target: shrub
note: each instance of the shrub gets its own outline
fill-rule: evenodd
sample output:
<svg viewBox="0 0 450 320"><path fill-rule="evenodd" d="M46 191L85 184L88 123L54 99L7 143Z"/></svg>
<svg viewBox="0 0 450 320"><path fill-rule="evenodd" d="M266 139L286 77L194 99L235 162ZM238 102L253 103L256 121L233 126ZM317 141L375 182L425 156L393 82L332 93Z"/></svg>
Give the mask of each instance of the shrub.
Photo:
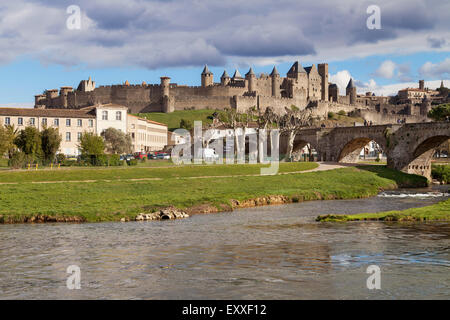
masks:
<svg viewBox="0 0 450 320"><path fill-rule="evenodd" d="M448 184L450 181L450 165L433 165L431 175L432 173L432 178L440 181L445 184Z"/></svg>
<svg viewBox="0 0 450 320"><path fill-rule="evenodd" d="M129 166L136 166L138 164L138 160L134 159L129 160L127 163Z"/></svg>
<svg viewBox="0 0 450 320"><path fill-rule="evenodd" d="M56 155L56 161L59 163L65 162L64 161L66 158L64 154L62 153L60 153Z"/></svg>
<svg viewBox="0 0 450 320"><path fill-rule="evenodd" d="M147 161L147 157L143 157L141 160L141 162L145 163Z"/></svg>
<svg viewBox="0 0 450 320"><path fill-rule="evenodd" d="M30 160L31 158L28 156L23 152L15 152L10 159L9 158L8 164L11 168L16 169L24 168Z"/></svg>
<svg viewBox="0 0 450 320"><path fill-rule="evenodd" d="M329 113L328 111L328 119L332 119L335 118L335 114L334 113L330 111Z"/></svg>
<svg viewBox="0 0 450 320"><path fill-rule="evenodd" d="M338 113L338 115L342 116L346 116L346 112L344 110L340 110Z"/></svg>
<svg viewBox="0 0 450 320"><path fill-rule="evenodd" d="M108 156L108 162L109 166L118 166L122 165L120 158L120 156L116 154L113 154Z"/></svg>

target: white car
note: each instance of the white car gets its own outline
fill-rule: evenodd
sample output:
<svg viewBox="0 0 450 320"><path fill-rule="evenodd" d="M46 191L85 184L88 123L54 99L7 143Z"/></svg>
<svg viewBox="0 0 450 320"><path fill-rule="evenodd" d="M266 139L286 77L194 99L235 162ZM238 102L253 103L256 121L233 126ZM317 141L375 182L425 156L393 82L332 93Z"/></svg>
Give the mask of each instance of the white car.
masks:
<svg viewBox="0 0 450 320"><path fill-rule="evenodd" d="M205 161L209 161L209 162L213 161L217 161L219 159L219 155L215 153L215 150L211 148L206 148L204 149L203 150L203 158Z"/></svg>

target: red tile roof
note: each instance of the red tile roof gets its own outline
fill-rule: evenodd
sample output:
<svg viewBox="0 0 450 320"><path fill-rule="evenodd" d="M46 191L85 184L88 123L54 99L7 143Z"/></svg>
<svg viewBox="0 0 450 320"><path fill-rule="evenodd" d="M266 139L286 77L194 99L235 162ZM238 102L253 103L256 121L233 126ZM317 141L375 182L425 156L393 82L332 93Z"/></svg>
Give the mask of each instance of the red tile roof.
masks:
<svg viewBox="0 0 450 320"><path fill-rule="evenodd" d="M38 117L50 117L73 118L95 118L95 114L88 112L92 110L66 109L47 109L25 108L0 108L0 116L15 116Z"/></svg>

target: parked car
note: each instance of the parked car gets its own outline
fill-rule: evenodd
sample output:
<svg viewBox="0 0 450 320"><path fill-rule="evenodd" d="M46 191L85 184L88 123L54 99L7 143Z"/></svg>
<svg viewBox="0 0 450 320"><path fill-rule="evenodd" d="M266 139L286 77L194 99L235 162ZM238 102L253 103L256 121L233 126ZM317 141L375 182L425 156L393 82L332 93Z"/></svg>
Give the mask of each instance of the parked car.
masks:
<svg viewBox="0 0 450 320"><path fill-rule="evenodd" d="M140 159L147 158L147 153L145 152L137 152L134 154L134 158L136 159Z"/></svg>
<svg viewBox="0 0 450 320"><path fill-rule="evenodd" d="M168 159L166 160L170 159L170 155L167 153L159 153L156 155L156 159Z"/></svg>

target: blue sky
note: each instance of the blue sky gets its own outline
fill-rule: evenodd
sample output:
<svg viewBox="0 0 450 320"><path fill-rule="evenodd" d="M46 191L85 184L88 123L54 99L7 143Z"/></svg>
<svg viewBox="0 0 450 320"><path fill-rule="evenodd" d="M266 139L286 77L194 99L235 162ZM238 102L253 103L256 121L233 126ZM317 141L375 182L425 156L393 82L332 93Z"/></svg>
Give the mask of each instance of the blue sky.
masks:
<svg viewBox="0 0 450 320"><path fill-rule="evenodd" d="M372 91L386 96L405 86L416 86L418 79L425 79L429 87L437 86L443 78L445 85L450 86L450 2L434 0L369 1L349 0L344 3L327 0L308 1L288 0L271 1L267 0L204 1L200 0L157 1L131 0L125 2L117 0L76 1L19 0L0 5L0 106L32 106L34 95L50 89L68 85L76 87L80 81L90 76L100 85L123 83L126 79L131 83L159 83L159 76L170 76L173 82L190 85L199 85L201 72L205 63L209 64L217 83L224 69L231 75L237 67L243 75L251 65L256 72L270 73L274 64L283 76L296 59L304 66L325 62L329 63L330 81L335 82L342 89L350 77L354 77L359 92ZM365 26L369 15L365 10L373 3L380 8L381 30L370 30ZM80 8L80 29L67 29L67 20L74 15L65 11L73 3Z"/></svg>

